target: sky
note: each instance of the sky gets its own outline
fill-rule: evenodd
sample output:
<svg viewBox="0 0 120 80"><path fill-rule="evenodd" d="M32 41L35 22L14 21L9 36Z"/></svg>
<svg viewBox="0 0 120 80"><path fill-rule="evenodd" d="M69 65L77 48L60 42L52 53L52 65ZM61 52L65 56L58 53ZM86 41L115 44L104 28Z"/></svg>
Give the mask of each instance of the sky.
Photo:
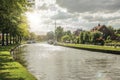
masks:
<svg viewBox="0 0 120 80"><path fill-rule="evenodd" d="M41 34L43 35L50 31L54 31L55 27L55 21L58 27L59 26L60 26L64 28L65 30L69 30L74 31L77 29L89 30L98 25L99 24L109 26L113 26L115 28L120 28L120 0L35 0L35 8L31 11L26 13L30 28L30 29L32 32L36 32L37 34Z"/></svg>

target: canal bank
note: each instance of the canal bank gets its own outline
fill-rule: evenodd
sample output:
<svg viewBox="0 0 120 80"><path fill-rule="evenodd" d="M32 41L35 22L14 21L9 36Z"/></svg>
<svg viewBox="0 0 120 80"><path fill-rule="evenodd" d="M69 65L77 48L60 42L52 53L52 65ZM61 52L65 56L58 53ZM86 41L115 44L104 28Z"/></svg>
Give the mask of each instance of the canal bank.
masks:
<svg viewBox="0 0 120 80"><path fill-rule="evenodd" d="M94 45L80 44L76 44L62 43L57 43L57 45L67 47L78 49L88 50L91 51L100 52L107 53L116 54L120 54L120 47L115 47L117 48L113 47L104 46Z"/></svg>
<svg viewBox="0 0 120 80"><path fill-rule="evenodd" d="M33 75L28 72L26 68L21 65L20 63L16 62L10 54L10 50L16 47L16 45L12 46L2 46L4 47L0 46L0 80L36 80L36 79Z"/></svg>

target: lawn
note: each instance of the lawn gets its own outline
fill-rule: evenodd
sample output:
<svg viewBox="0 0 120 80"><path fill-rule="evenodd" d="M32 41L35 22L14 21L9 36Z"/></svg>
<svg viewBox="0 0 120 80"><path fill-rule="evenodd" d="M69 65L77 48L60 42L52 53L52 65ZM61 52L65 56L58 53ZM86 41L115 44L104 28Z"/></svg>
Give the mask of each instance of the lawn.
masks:
<svg viewBox="0 0 120 80"><path fill-rule="evenodd" d="M15 45L11 46L7 46L1 47L0 45L0 80L36 80L36 78L28 72L26 68L24 67L19 63L14 60L11 56L9 50L10 52L10 49L15 47Z"/></svg>
<svg viewBox="0 0 120 80"><path fill-rule="evenodd" d="M109 51L120 51L120 47L116 47L116 48L112 46L113 47L107 46L103 46L95 45L81 44L76 44L62 43L58 43L58 45L64 46L77 48L86 49L92 49L96 50Z"/></svg>

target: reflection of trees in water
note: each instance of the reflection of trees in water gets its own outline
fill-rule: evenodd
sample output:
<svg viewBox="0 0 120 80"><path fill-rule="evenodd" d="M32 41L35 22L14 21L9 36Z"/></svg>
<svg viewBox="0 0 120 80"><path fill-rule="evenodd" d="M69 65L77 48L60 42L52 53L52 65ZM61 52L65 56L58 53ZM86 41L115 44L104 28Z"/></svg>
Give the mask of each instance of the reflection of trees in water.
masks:
<svg viewBox="0 0 120 80"><path fill-rule="evenodd" d="M21 46L23 47L20 46L18 47L13 51L11 53L15 61L17 61L24 66L27 66L27 64L24 58L25 48L27 46Z"/></svg>
<svg viewBox="0 0 120 80"><path fill-rule="evenodd" d="M112 79L112 77L111 76L115 76L115 74L113 74L114 73L114 71L112 71L112 68L114 70L113 65L115 64L115 61L116 61L115 57L114 58L99 58L99 59L98 58L91 58L91 59L88 59L85 61L85 64L87 64L91 70L90 72L90 74L94 72L95 73L94 76L95 76L95 79L99 78L99 79L105 79L105 80L109 80L110 79L110 80L116 80L117 78L116 79L114 78L114 79ZM119 70L120 71L120 70ZM116 72L116 71L115 72ZM112 75L111 75L112 74Z"/></svg>
<svg viewBox="0 0 120 80"><path fill-rule="evenodd" d="M88 59L85 61L86 63L87 64L91 67L96 70L100 70L107 69L111 68L111 67L114 63L115 62L115 58L111 59L113 58L102 58L98 59L94 58L92 59Z"/></svg>

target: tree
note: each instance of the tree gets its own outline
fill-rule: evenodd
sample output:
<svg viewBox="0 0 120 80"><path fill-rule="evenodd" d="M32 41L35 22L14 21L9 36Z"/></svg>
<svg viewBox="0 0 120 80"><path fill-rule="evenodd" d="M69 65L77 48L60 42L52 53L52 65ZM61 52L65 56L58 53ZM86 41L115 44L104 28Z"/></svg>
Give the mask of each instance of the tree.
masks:
<svg viewBox="0 0 120 80"><path fill-rule="evenodd" d="M116 34L120 34L120 28L116 30Z"/></svg>
<svg viewBox="0 0 120 80"><path fill-rule="evenodd" d="M10 44L11 42L11 37L12 35L15 39L16 35L18 36L18 32L16 31L20 31L16 28L18 28L18 26L21 22L20 23L21 19L21 16L23 16L23 14L27 9L27 3L28 5L27 0L0 0L0 4L1 2L0 7L0 21L1 19L0 24L0 31L2 34L2 44L4 47L5 44L4 43L5 41L4 36L6 33L6 45L8 45L8 36L9 38L8 34L10 34ZM12 30L13 29L15 30ZM14 39L13 40L14 42Z"/></svg>
<svg viewBox="0 0 120 80"><path fill-rule="evenodd" d="M62 40L62 42L70 42L70 36L69 35L65 35L61 38Z"/></svg>
<svg viewBox="0 0 120 80"><path fill-rule="evenodd" d="M29 40L35 40L37 36L36 35L34 32L31 32L29 35Z"/></svg>
<svg viewBox="0 0 120 80"><path fill-rule="evenodd" d="M92 32L91 38L91 42L95 44L97 44L100 38L102 38L102 33L98 31L94 32Z"/></svg>
<svg viewBox="0 0 120 80"><path fill-rule="evenodd" d="M108 36L105 42L108 43L112 41L110 36Z"/></svg>
<svg viewBox="0 0 120 80"><path fill-rule="evenodd" d="M108 28L111 33L110 35L113 35L115 33L115 29L111 26L106 27Z"/></svg>
<svg viewBox="0 0 120 80"><path fill-rule="evenodd" d="M80 32L79 39L79 43L83 44L84 42L84 32L82 32L84 31Z"/></svg>
<svg viewBox="0 0 120 80"><path fill-rule="evenodd" d="M55 32L51 31L47 33L47 40L54 40L56 38L54 37L54 33Z"/></svg>
<svg viewBox="0 0 120 80"><path fill-rule="evenodd" d="M63 36L63 28L60 26L56 28L55 32L55 36L57 39L57 41L61 41L61 37Z"/></svg>
<svg viewBox="0 0 120 80"><path fill-rule="evenodd" d="M72 36L70 35L72 34L70 30L68 30L67 32L66 30L66 35Z"/></svg>
<svg viewBox="0 0 120 80"><path fill-rule="evenodd" d="M84 31L83 34L83 39L85 43L89 43L90 41L90 33L86 31Z"/></svg>

